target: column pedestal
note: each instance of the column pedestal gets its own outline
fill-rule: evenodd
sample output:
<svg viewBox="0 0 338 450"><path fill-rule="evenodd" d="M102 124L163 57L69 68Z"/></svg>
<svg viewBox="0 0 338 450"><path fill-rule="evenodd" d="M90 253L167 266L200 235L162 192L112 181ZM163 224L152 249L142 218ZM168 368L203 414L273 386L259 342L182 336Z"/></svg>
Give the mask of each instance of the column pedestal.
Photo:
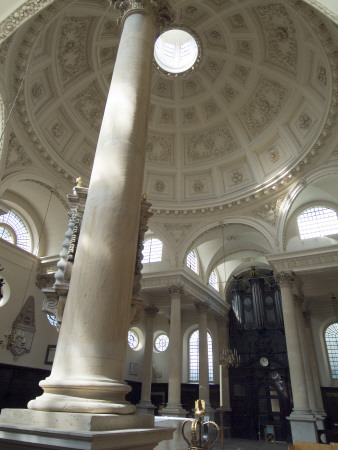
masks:
<svg viewBox="0 0 338 450"><path fill-rule="evenodd" d="M46 448L58 450L63 449L91 450L102 449L131 450L135 449L142 450L153 450L161 440L172 439L175 428L154 428L154 416L148 415L132 415L124 416L120 415L102 414L62 413L16 409L4 409L2 412L0 428L0 449L7 450L26 450Z"/></svg>

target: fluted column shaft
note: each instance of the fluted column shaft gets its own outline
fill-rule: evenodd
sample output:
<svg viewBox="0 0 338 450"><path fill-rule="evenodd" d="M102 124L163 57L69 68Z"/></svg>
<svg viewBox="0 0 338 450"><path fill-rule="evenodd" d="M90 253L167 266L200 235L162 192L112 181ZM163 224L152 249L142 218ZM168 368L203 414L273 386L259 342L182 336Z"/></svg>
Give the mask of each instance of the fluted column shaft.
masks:
<svg viewBox="0 0 338 450"><path fill-rule="evenodd" d="M196 308L198 312L199 322L199 398L205 400L206 409L209 405L210 408L209 382L208 352L207 329L207 314L208 306L201 302L196 303Z"/></svg>
<svg viewBox="0 0 338 450"><path fill-rule="evenodd" d="M142 381L141 396L141 400L139 405L143 407L147 405L151 407L153 406L151 402L151 395L152 373L153 339L154 319L158 313L158 309L154 307L150 307L145 309L146 318L145 329L145 340L143 361L142 368Z"/></svg>
<svg viewBox="0 0 338 450"><path fill-rule="evenodd" d="M278 284L279 282L282 299L283 313L285 328L285 333L287 348L290 374L294 405L293 410L294 413L306 414L310 414L310 409L307 394L307 390L303 359L296 315L296 310L292 287L295 280L295 275L291 272L280 272L276 277Z"/></svg>
<svg viewBox="0 0 338 450"><path fill-rule="evenodd" d="M68 296L51 376L39 384L44 388L44 395L29 403L29 409L56 411L127 414L135 411L135 406L125 401L125 395L131 388L123 381L124 375L128 328L130 323L130 312L140 212L140 205L145 159L145 147L150 94L154 44L157 28L155 17L155 5L148 3L125 2L118 2L119 7L129 8L124 17L124 23L96 152L84 215L76 253Z"/></svg>

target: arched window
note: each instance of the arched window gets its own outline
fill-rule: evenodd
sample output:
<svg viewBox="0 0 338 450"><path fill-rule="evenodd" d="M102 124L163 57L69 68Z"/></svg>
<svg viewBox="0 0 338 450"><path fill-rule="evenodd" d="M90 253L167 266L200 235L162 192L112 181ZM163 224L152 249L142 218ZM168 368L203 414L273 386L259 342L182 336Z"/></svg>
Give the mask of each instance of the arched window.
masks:
<svg viewBox="0 0 338 450"><path fill-rule="evenodd" d="M199 381L199 330L195 330L190 336L189 343L189 377L190 381ZM208 331L207 335L208 353L209 381L213 381L213 361L212 340L210 335Z"/></svg>
<svg viewBox="0 0 338 450"><path fill-rule="evenodd" d="M304 211L297 217L297 221L300 235L301 239L307 239L317 237L321 237L330 235L338 233L338 219L337 212L332 209L319 206L315 206L317 207L312 207Z"/></svg>
<svg viewBox="0 0 338 450"><path fill-rule="evenodd" d="M16 214L12 211L7 212L7 213L0 216L0 238L1 238L31 253L31 248L32 244L31 241L31 237L27 227L21 218Z"/></svg>
<svg viewBox="0 0 338 450"><path fill-rule="evenodd" d="M198 267L197 260L197 256L195 251L192 251L188 254L187 259L187 266L193 271L198 274Z"/></svg>
<svg viewBox="0 0 338 450"><path fill-rule="evenodd" d="M154 262L160 262L162 259L162 255L163 243L159 239L151 238L147 239L144 243L142 264Z"/></svg>
<svg viewBox="0 0 338 450"><path fill-rule="evenodd" d="M215 290L219 291L219 287L218 278L217 274L215 270L213 270L210 275L209 278L209 285L213 287Z"/></svg>
<svg viewBox="0 0 338 450"><path fill-rule="evenodd" d="M325 341L330 365L332 380L338 380L338 323L334 323L327 327L325 334Z"/></svg>

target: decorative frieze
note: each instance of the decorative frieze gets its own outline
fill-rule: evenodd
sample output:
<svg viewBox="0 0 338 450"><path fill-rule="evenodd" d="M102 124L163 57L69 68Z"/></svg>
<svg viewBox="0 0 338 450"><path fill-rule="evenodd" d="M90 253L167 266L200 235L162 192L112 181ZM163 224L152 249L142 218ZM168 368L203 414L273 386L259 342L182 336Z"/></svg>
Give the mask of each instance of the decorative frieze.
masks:
<svg viewBox="0 0 338 450"><path fill-rule="evenodd" d="M10 15L3 20L0 24L0 41L5 39L11 35L22 23L34 15L38 12L54 2L54 0L26 0L23 5L18 8Z"/></svg>

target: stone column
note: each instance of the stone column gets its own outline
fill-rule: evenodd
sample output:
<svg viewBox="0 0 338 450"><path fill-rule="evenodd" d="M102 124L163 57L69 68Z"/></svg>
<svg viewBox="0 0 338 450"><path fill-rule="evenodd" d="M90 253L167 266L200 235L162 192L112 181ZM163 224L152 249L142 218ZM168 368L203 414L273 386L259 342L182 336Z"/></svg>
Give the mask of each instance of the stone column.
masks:
<svg viewBox="0 0 338 450"><path fill-rule="evenodd" d="M229 372L227 366L222 366L220 373L220 379L222 377L222 382L220 381L220 387L222 384L222 392L220 392L221 399L220 404L220 409L226 412L231 412L230 396L229 381ZM227 349L229 346L229 317L222 317L217 320L218 330L219 350L221 354L223 349Z"/></svg>
<svg viewBox="0 0 338 450"><path fill-rule="evenodd" d="M307 312L303 312L305 328L305 340L308 352L308 355L310 363L310 369L312 376L313 383L315 395L315 409L313 412L317 420L317 428L320 430L325 429L325 424L324 422L327 415L325 411L323 403L318 370L317 362L313 343L313 339L310 320L310 312L306 311Z"/></svg>
<svg viewBox="0 0 338 450"><path fill-rule="evenodd" d="M296 309L297 322L299 333L301 347L302 351L304 368L307 387L307 391L309 404L311 411L315 416L317 408L311 366L309 358L308 349L308 343L306 338L303 311L304 298L300 295L295 295Z"/></svg>
<svg viewBox="0 0 338 450"><path fill-rule="evenodd" d="M185 292L181 286L171 286L169 289L169 294L171 298L170 335L169 348L169 359L170 367L168 389L168 402L166 407L163 411L163 415L166 415L182 417L186 417L186 412L181 405L181 389L182 367L182 347L181 324L181 298Z"/></svg>
<svg viewBox="0 0 338 450"><path fill-rule="evenodd" d="M205 303L200 302L196 302L195 305L199 318L199 399L205 400L205 407L207 412L210 411L209 378L208 350L207 333L207 312L209 308Z"/></svg>
<svg viewBox="0 0 338 450"><path fill-rule="evenodd" d="M307 387L303 359L296 315L296 308L292 289L295 279L293 272L281 272L276 275L276 279L279 284L281 292L284 322L291 383L293 398L293 410L289 418L291 426L293 441L317 442L315 419L310 409L307 393Z"/></svg>
<svg viewBox="0 0 338 450"><path fill-rule="evenodd" d="M127 414L135 412L135 406L125 400L125 396L131 389L124 381L125 362L138 234L145 156L146 137L153 65L153 50L159 21L168 21L169 17L164 1L155 2L147 0L141 2L128 0L111 1L122 13L123 28L95 156L89 190L71 278L70 286L51 375L40 384L45 393L29 403L28 408L33 410L114 414Z"/></svg>
<svg viewBox="0 0 338 450"><path fill-rule="evenodd" d="M139 403L137 406L138 412L145 413L153 413L155 406L151 402L152 369L153 343L153 336L154 320L159 310L155 307L149 307L145 309L146 322L145 325L145 340L143 361L142 368L142 379L141 398Z"/></svg>

